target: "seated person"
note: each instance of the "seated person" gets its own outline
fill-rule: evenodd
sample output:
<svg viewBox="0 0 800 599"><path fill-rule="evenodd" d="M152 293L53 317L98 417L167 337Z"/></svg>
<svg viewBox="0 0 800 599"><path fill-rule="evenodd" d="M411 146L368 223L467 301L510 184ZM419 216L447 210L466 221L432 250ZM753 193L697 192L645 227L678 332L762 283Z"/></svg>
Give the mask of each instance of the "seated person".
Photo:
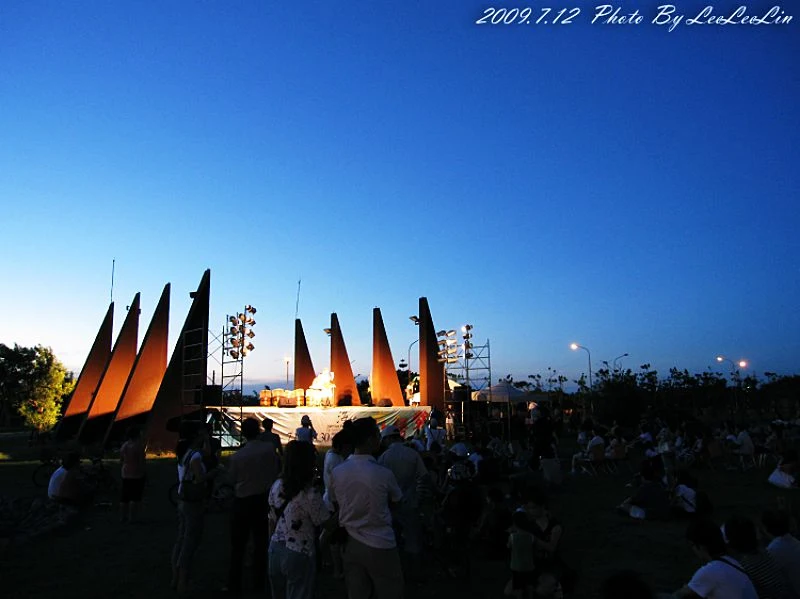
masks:
<svg viewBox="0 0 800 599"><path fill-rule="evenodd" d="M669 498L665 489L658 481L658 474L651 461L645 461L642 465L640 473L641 483L634 495L628 498L618 507L633 518L654 520L666 518L669 512Z"/></svg>
<svg viewBox="0 0 800 599"><path fill-rule="evenodd" d="M679 515L695 515L697 504L697 481L691 474L685 471L680 471L677 476L676 485L673 491L672 502L673 512Z"/></svg>
<svg viewBox="0 0 800 599"><path fill-rule="evenodd" d="M800 562L800 541L790 534L791 524L791 519L788 513L784 511L774 511L770 510L764 512L761 519L762 523L762 531L768 542L766 549L782 572L789 587L790 597L800 597L800 568L797 567Z"/></svg>
<svg viewBox="0 0 800 599"><path fill-rule="evenodd" d="M797 452L793 450L787 450L783 455L779 464L769 477L768 482L775 486L788 489L797 488L797 480L795 474L798 458Z"/></svg>
<svg viewBox="0 0 800 599"><path fill-rule="evenodd" d="M576 473L577 463L589 459L592 454L592 449L596 446L604 446L605 444L603 438L598 435L593 428L591 431L591 438L587 445L586 450L574 454L572 460L572 474Z"/></svg>
<svg viewBox="0 0 800 599"><path fill-rule="evenodd" d="M741 564L729 555L719 527L710 521L701 519L693 522L689 525L686 535L694 553L704 564L695 573L686 585L668 597L680 598L727 599L759 599L757 592Z"/></svg>
<svg viewBox="0 0 800 599"><path fill-rule="evenodd" d="M739 562L755 587L760 599L786 599L788 595L787 585L782 571L769 553L759 548L755 524L749 518L741 516L733 516L726 521L722 528L723 537L728 546L728 553Z"/></svg>
<svg viewBox="0 0 800 599"><path fill-rule="evenodd" d="M755 451L755 447L751 437L746 427L738 424L735 428L736 436L733 445L733 454L741 456L752 456Z"/></svg>
<svg viewBox="0 0 800 599"><path fill-rule="evenodd" d="M62 464L51 476L48 486L48 497L52 500L62 504L76 506L84 504L87 499L87 494L79 478L80 466L80 458L79 454L75 452L71 452L62 460Z"/></svg>

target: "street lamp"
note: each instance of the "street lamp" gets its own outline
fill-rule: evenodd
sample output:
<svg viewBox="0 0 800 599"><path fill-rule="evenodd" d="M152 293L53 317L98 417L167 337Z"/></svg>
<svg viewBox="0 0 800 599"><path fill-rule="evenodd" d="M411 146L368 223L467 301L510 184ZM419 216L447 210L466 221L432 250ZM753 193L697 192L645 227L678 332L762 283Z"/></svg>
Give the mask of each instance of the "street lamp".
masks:
<svg viewBox="0 0 800 599"><path fill-rule="evenodd" d="M615 371L617 370L617 362L623 358L629 356L628 352L623 354L613 359L612 364ZM621 364L620 367L621 369Z"/></svg>
<svg viewBox="0 0 800 599"><path fill-rule="evenodd" d="M286 387L288 390L289 384L289 367L291 359L287 356L284 357L284 358L286 369Z"/></svg>
<svg viewBox="0 0 800 599"><path fill-rule="evenodd" d="M411 367L411 350L414 345L419 342L419 337L409 345L408 350L408 356L407 363L409 372L409 376L410 377ZM420 326L420 319L415 315L413 315L408 317L416 326ZM411 379L409 378L409 383Z"/></svg>
<svg viewBox="0 0 800 599"><path fill-rule="evenodd" d="M586 351L588 356L589 376L589 389L591 390L593 386L592 377L591 355L590 351L587 347L580 345L576 343L572 343L570 346L570 350L576 351L579 349Z"/></svg>
<svg viewBox="0 0 800 599"><path fill-rule="evenodd" d="M748 364L746 360L741 360L736 363L730 359L722 355L718 355L715 360L719 363L726 362L730 363L731 367L731 373L733 374L737 368L737 367L743 369L747 368Z"/></svg>

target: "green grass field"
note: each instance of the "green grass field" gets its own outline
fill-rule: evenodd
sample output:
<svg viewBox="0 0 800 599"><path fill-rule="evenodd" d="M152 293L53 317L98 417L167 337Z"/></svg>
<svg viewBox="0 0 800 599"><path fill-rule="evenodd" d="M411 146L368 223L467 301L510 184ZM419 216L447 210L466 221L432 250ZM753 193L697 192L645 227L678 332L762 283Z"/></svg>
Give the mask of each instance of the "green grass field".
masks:
<svg viewBox="0 0 800 599"><path fill-rule="evenodd" d="M101 597L156 599L175 596L168 586L170 576L169 557L175 533L175 513L166 492L176 478L173 459L149 459L143 523L133 525L120 523L117 507L93 507L81 522L35 541L7 547L0 563L0 588L5 599L69 599ZM642 573L658 591L672 591L687 581L697 566L684 538L685 524L678 522L655 523L634 521L618 515L613 509L626 495L630 472L623 467L619 473L567 478L564 487L551 495L552 510L564 524L563 556L581 574L574 597L593 597L603 579L614 570L629 569ZM756 517L764 507L776 505L778 492L764 483L770 470L754 470L744 473L722 470L698 472L702 487L711 495L717 520L737 511ZM204 538L197 560L196 580L201 588L198 597L217 597L225 582L228 560L228 524L226 514L208 515ZM34 451L25 448L23 436L0 435L0 496L43 496L46 491L33 486L31 475L37 464ZM476 559L471 583L458 586L460 596L490 599L500 597L508 575L505 560ZM406 597L435 598L455 596L455 584L431 565L429 583L408 587ZM324 599L346 597L343 585L324 573L320 577L318 596ZM108 465L116 471L117 465L109 461Z"/></svg>

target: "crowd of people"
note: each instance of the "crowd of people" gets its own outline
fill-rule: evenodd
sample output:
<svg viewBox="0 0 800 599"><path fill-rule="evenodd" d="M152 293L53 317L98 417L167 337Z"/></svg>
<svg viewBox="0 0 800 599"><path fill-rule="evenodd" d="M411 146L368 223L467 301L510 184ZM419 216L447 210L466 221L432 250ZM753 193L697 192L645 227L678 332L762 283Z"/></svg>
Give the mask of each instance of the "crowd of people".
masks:
<svg viewBox="0 0 800 599"><path fill-rule="evenodd" d="M604 598L700 597L714 599L800 599L800 543L794 535L796 524L790 504L763 506L759 514L736 514L719 523L700 476L705 467L744 470L776 462L766 482L782 489L796 489L797 456L779 423L758 429L726 422L713 429L686 422L675 425L651 417L627 432L615 422L606 427L589 420L572 422L542 406L528 413L518 409L511 424L511 441L500 438L486 422L473 423L468 436L440 425L447 417L435 410L424 428L407 439L395 425L380 427L372 417L345 422L321 461L315 446L317 434L307 415L285 448L269 420L245 419L240 427L245 442L222 466L219 443L203 425L184 425L177 448L178 530L172 554L172 585L181 595L190 592L194 558L203 538L206 499L219 476L235 489L230 525L229 571L225 591L236 597L249 587L280 599L309 599L314 596L320 569L329 567L333 578L343 580L349 599L401 599L409 588L435 576L446 576L468 591L475 560L503 558L509 566L506 579L497 581L498 594L521 599L570 597L580 573L563 553L564 524L549 510L553 490L562 484L562 456L566 455L567 476L580 477L615 472L634 455L640 457L616 507L622 519L683 521L693 554L704 564L675 592L657 594L634 572L619 572L608 578L600 591ZM121 449L122 487L120 514L123 521L136 521L144 487L145 457L140 431L131 428ZM48 493L53 500L76 506L86 499L79 484L80 458L70 454L51 478ZM250 565L251 580L244 581L245 563ZM573 434L579 451L571 452Z"/></svg>

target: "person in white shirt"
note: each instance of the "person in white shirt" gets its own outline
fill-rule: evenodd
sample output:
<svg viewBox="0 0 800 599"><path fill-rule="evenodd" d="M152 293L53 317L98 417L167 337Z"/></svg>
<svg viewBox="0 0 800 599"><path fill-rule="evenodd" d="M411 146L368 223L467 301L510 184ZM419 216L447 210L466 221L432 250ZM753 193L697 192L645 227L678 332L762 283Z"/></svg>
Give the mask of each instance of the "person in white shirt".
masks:
<svg viewBox="0 0 800 599"><path fill-rule="evenodd" d="M704 564L695 573L687 584L671 595L675 598L729 599L759 599L755 589L750 579L739 562L727 554L727 549L719 527L709 520L696 520L689 525L686 536L695 554Z"/></svg>
<svg viewBox="0 0 800 599"><path fill-rule="evenodd" d="M404 595L404 580L392 522L390 505L402 500L403 494L392 471L378 464L373 456L380 446L380 431L374 419L370 417L356 420L351 429L355 453L332 471L329 498L339 509L339 524L346 530L348 537L344 547L343 558L345 579L349 599L402 599Z"/></svg>
<svg viewBox="0 0 800 599"><path fill-rule="evenodd" d="M78 506L84 503L87 497L78 478L78 473L80 466L80 454L73 452L67 455L62 461L62 465L52 474L48 484L48 497L55 502L67 505Z"/></svg>
<svg viewBox="0 0 800 599"><path fill-rule="evenodd" d="M591 434L591 438L587 445L586 450L574 454L572 460L572 473L576 474L578 462L591 458L593 448L597 446L604 447L605 443L604 439L592 429Z"/></svg>
<svg viewBox="0 0 800 599"><path fill-rule="evenodd" d="M326 452L323 467L323 481L325 492L325 501L329 502L329 490L331 482L332 471L341 464L351 455L353 450L351 437L349 429L343 429L334 435L332 439L332 447Z"/></svg>
<svg viewBox="0 0 800 599"><path fill-rule="evenodd" d="M761 518L763 535L769 540L766 549L783 573L792 598L800 598L800 541L790 534L791 521L789 515L783 511L768 510L763 513Z"/></svg>
<svg viewBox="0 0 800 599"><path fill-rule="evenodd" d="M798 459L797 452L793 450L787 450L783 455L780 462L776 468L771 474L768 479L769 483L775 486L788 489L793 488L797 488L797 481L795 476L795 472Z"/></svg>
<svg viewBox="0 0 800 599"><path fill-rule="evenodd" d="M685 471L680 471L677 476L677 484L673 493L673 505L676 511L680 514L695 514L697 505L697 482L692 475Z"/></svg>
<svg viewBox="0 0 800 599"><path fill-rule="evenodd" d="M408 556L411 569L416 574L419 570L419 559L422 549L422 524L419 509L419 503L417 494L418 482L426 476L427 472L421 456L413 449L404 445L399 429L395 425L390 425L381 430L381 437L388 445L388 449L378 458L378 463L392 471L399 485L403 495L402 500L396 507L394 511L394 517L402 532L403 552Z"/></svg>
<svg viewBox="0 0 800 599"><path fill-rule="evenodd" d="M734 442L735 446L733 453L742 456L753 456L755 449L754 444L746 428L741 426L736 427L737 434Z"/></svg>

